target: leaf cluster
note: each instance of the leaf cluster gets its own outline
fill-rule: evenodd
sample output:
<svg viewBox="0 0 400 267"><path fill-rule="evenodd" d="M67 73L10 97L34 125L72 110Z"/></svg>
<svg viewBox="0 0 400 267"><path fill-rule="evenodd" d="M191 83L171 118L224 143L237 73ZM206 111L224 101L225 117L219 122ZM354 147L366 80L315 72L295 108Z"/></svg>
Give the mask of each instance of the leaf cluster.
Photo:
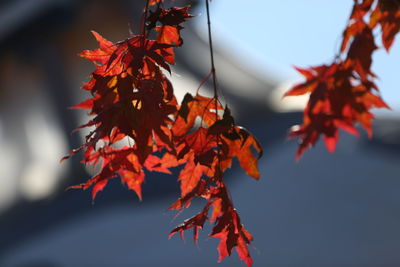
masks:
<svg viewBox="0 0 400 267"><path fill-rule="evenodd" d="M178 177L182 196L170 206L170 210L181 210L190 206L192 200L197 197L205 199L205 207L195 216L185 221L171 232L172 234L194 228L194 241L198 241L198 231L207 220L214 225L210 236L221 239L218 249L221 260L232 252L235 247L239 256L249 266L253 263L247 248L253 238L240 222L239 216L233 205L223 178L223 173L232 166L233 157L237 159L241 166L249 176L259 179L257 161L262 153L261 145L247 130L236 125L228 107L222 107L217 95L211 98L199 94L193 95L187 94L179 105L174 94L173 86L170 81L171 67L175 62L175 49L183 44L181 34L182 24L193 16L189 14L189 7L173 7L165 10L162 1L148 1L144 12L141 33L115 43L110 42L94 31L93 34L99 44L99 48L81 52L80 56L94 63L95 69L82 89L90 93L92 97L73 107L87 110L92 119L77 129L89 127L91 131L87 136L84 144L70 153L65 159L81 151L83 152L83 164L99 166L99 172L83 184L72 186L72 188L92 189L92 199L104 188L110 179L118 178L142 199L141 189L147 171L171 173L170 169L180 166L181 170Z"/></svg>
<svg viewBox="0 0 400 267"><path fill-rule="evenodd" d="M354 127L358 123L365 129L369 136L372 136L372 123L374 116L370 111L374 108L389 108L379 95L379 91L375 81L377 76L371 71L372 55L378 48L375 43L374 31L379 25L381 30L381 37L384 48L388 51L393 43L395 36L400 31L400 0L355 0L349 21L343 33L342 41L339 53L331 64L315 66L306 69L296 68L305 78L305 82L296 85L287 92L284 96L292 96L309 94L310 98L304 112L302 125L293 127L289 136L301 139L296 155L297 159L311 146L315 145L321 135L324 137L325 144L330 152L334 152L339 136L339 129L342 129L354 135L359 135L358 130Z"/></svg>

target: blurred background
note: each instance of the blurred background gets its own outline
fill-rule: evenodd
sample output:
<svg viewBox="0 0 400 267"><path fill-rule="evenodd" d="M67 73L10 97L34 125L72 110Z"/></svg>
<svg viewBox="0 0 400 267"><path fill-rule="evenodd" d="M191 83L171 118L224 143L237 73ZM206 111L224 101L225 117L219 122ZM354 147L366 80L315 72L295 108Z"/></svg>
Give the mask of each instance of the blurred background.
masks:
<svg viewBox="0 0 400 267"><path fill-rule="evenodd" d="M297 142L287 140L287 131L292 125L302 123L301 110L307 99L302 97L282 99L284 91L301 79L292 66L306 67L331 61L340 44L340 36L352 6L352 1L289 0L273 1L254 0L249 3L237 0L211 1L213 31L215 43L218 80L225 99L232 108L238 124L247 127L264 145L264 156L259 163L262 176L260 181L253 180L237 167L226 173L234 202L247 228L256 238L251 252L256 266L400 266L400 98L398 83L400 64L400 41L394 44L389 55L381 49L374 54L373 69L380 78L378 85L393 111L377 111L373 138L356 138L342 133L336 154L329 154L321 144L307 152L299 162L294 161ZM135 194L115 179L97 197L93 206L89 191L65 190L68 186L84 182L91 174L80 163L80 154L60 164L58 159L82 144L84 133L69 134L73 129L88 120L85 112L67 109L88 97L80 88L93 69L92 64L76 56L80 51L98 46L89 31L95 30L111 41L123 40L128 34L128 24L137 31L144 0L0 0L0 266L36 267L83 266L245 266L238 259L236 253L221 263L217 263L217 240L206 237L210 228L204 230L198 246L194 245L188 231L185 243L176 236L168 240L168 232L183 220L196 213L203 203L199 201L177 218L167 208L178 196L179 185L176 180L177 171L173 176L148 173L143 190L143 202L139 202ZM187 24L183 32L184 46L176 51L178 58L172 79L178 97L182 98L185 92L194 92L210 69L204 1L190 1L195 18ZM178 6L186 5L189 1L175 1ZM207 84L202 90L205 95L210 89Z"/></svg>

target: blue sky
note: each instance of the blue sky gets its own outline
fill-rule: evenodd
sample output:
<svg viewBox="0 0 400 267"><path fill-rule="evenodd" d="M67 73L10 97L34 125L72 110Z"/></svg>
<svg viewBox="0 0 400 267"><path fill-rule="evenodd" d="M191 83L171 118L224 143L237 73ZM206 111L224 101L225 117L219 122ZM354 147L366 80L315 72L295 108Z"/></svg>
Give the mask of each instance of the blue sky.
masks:
<svg viewBox="0 0 400 267"><path fill-rule="evenodd" d="M250 1L228 0L215 0L211 2L214 39L224 49L234 54L238 53L237 58L249 58L249 65L255 65L258 71L271 73L279 79L286 80L292 80L301 79L292 66L306 67L314 65L330 63L338 49L341 39L341 35L352 7L352 0L338 0L334 1L324 0L254 0ZM400 35L391 50L389 55L382 49L374 53L373 71L379 76L378 85L385 100L393 109L399 109L400 105L399 75L400 65ZM205 10L201 16L202 20L197 21L205 25Z"/></svg>

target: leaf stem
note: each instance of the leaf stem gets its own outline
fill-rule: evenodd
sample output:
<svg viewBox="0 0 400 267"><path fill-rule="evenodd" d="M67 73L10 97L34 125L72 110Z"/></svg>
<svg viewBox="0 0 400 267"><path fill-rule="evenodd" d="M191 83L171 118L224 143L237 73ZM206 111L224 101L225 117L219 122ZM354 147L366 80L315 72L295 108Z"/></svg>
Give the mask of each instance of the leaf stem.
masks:
<svg viewBox="0 0 400 267"><path fill-rule="evenodd" d="M211 27L210 12L208 0L205 0L206 4L207 17L208 31L209 46L211 62L211 71L213 78L214 97L217 101L218 98L218 95L216 77L216 73L214 59L213 44L211 31ZM217 102L216 104L216 114L217 112Z"/></svg>
<svg viewBox="0 0 400 267"><path fill-rule="evenodd" d="M206 6L207 19L208 31L209 47L211 63L211 72L213 80L214 97L215 103L215 109L216 123L218 120L218 104L219 102L217 86L216 72L214 60L214 54L212 37L211 30L211 22L210 15L209 0L205 0ZM217 174L218 180L222 180L221 161L221 156L220 135L218 134L216 139L218 148L217 154L218 162L218 166L216 176Z"/></svg>
<svg viewBox="0 0 400 267"><path fill-rule="evenodd" d="M141 29L142 32L141 33L143 37L142 40L142 44L141 42L142 47L144 46L144 42L146 34L146 23L150 0L147 0L146 3L146 4L143 15Z"/></svg>

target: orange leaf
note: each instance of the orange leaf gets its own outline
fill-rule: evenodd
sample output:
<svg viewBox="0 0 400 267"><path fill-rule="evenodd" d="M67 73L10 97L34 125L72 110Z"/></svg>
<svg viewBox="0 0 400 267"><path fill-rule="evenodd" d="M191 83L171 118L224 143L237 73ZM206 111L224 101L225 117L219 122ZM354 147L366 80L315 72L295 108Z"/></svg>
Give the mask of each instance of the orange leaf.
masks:
<svg viewBox="0 0 400 267"><path fill-rule="evenodd" d="M204 170L205 167L200 164L195 164L193 160L190 160L185 166L182 170L179 175L179 181L181 181L181 197L184 197L189 193L196 187L200 180L203 174Z"/></svg>
<svg viewBox="0 0 400 267"><path fill-rule="evenodd" d="M123 182L127 185L129 189L135 191L139 199L142 200L142 195L141 188L142 184L144 181L145 177L144 172L141 171L138 173L126 170L120 170L119 173Z"/></svg>
<svg viewBox="0 0 400 267"><path fill-rule="evenodd" d="M196 118L200 117L206 126L211 126L216 121L215 106L215 100L212 98L205 97L198 94L194 97L188 93L187 93L184 98L181 105L176 119L172 131L175 136L182 136L188 132L194 125ZM218 110L223 110L222 106L218 104Z"/></svg>
<svg viewBox="0 0 400 267"><path fill-rule="evenodd" d="M179 45L178 46L182 44L182 40L180 36L179 31L177 28L177 27L166 25L164 25L160 27L155 28L157 29L155 30L159 32L157 39L158 42L160 43L172 45L171 44Z"/></svg>
<svg viewBox="0 0 400 267"><path fill-rule="evenodd" d="M232 140L226 137L223 137L223 140L227 143L229 152L228 153L228 157L237 157L241 167L245 170L248 175L254 178L259 179L260 175L258 168L258 160L262 155L263 151L261 146L257 139L252 135L245 129L241 127L236 126L234 129L240 137L239 139L234 139ZM258 153L257 158L252 151L252 147Z"/></svg>

